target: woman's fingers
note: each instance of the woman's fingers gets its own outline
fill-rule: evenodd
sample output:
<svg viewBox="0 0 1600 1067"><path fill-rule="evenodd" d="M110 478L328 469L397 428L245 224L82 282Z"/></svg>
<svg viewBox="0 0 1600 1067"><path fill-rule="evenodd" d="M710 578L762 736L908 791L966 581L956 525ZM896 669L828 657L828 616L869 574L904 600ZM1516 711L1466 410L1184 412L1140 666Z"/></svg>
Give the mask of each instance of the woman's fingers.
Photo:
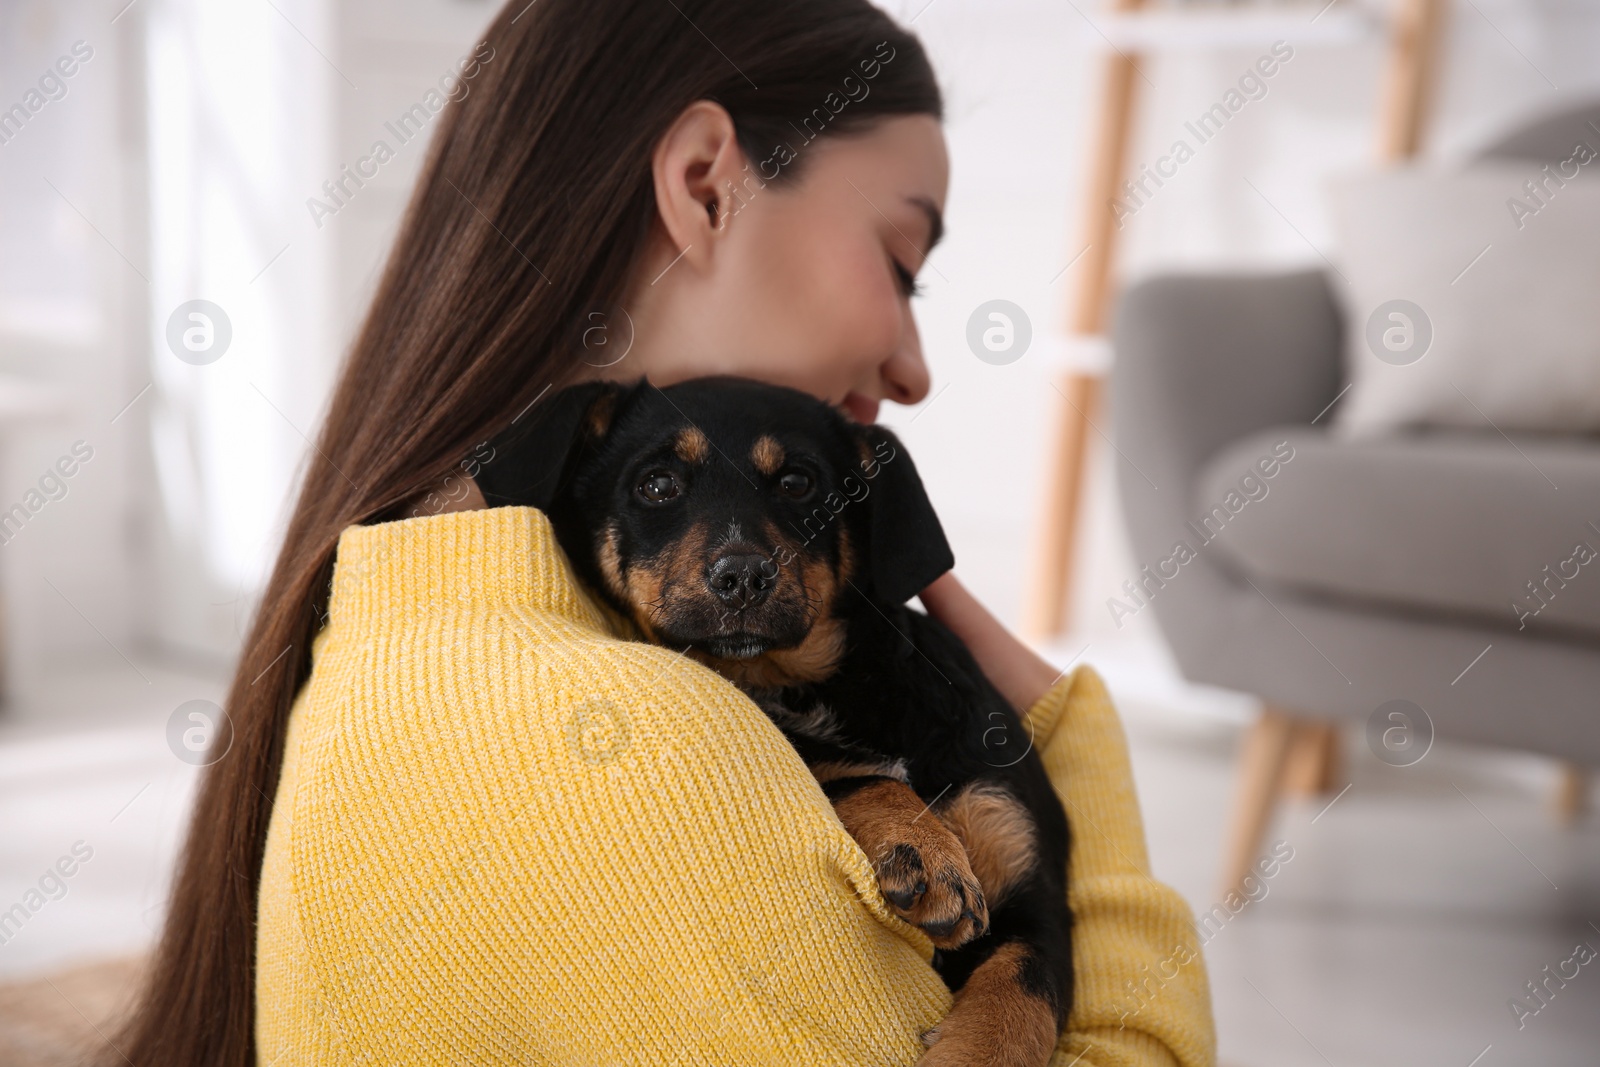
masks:
<svg viewBox="0 0 1600 1067"><path fill-rule="evenodd" d="M1023 713L1047 692L1059 674L1050 664L1015 637L966 589L950 570L922 591L920 598L930 614L948 627L965 642L988 677L1013 706Z"/></svg>

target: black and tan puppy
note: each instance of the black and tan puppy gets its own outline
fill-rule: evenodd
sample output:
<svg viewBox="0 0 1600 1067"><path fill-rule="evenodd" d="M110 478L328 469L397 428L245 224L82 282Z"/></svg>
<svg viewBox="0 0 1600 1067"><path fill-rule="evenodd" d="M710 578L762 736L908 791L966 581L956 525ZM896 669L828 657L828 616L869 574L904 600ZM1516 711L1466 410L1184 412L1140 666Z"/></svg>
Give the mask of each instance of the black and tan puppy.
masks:
<svg viewBox="0 0 1600 1067"><path fill-rule="evenodd" d="M830 797L841 820L874 862L885 900L935 941L935 967L957 996L953 1011L928 1040L924 1064L1042 1065L1048 1062L1071 1005L1073 978L1066 886L1068 828L1063 810L1017 715L950 630L904 604L954 562L911 459L889 431L855 424L827 404L794 390L723 376L670 386L585 383L543 402L494 442L496 457L478 477L490 505L521 504L543 508L580 577L636 626L641 638L686 651L743 687L783 730Z"/></svg>

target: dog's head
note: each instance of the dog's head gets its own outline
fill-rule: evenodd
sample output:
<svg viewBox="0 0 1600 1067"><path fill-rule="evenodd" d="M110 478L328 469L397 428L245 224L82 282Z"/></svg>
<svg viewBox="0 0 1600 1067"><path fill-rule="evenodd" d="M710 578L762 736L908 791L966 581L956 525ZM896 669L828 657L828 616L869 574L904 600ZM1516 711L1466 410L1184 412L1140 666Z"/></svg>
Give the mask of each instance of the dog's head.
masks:
<svg viewBox="0 0 1600 1067"><path fill-rule="evenodd" d="M898 607L954 564L952 554L911 459L894 435L882 427L857 425L827 404L796 390L730 377L693 379L661 390L649 384L585 383L546 400L495 441L496 457L478 477L490 505L523 504L544 509L579 574L653 641L683 649L743 684L762 686L817 680L831 673L843 649L843 624L837 609L846 597Z"/></svg>

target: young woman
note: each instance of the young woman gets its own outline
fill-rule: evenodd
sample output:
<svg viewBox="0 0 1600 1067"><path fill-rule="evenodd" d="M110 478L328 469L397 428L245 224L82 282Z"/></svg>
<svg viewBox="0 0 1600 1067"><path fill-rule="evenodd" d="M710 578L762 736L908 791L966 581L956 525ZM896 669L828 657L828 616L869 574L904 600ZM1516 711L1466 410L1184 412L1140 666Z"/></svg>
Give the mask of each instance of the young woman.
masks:
<svg viewBox="0 0 1600 1067"><path fill-rule="evenodd" d="M233 747L207 772L146 990L113 1059L143 1067L339 1064L917 1063L931 1026L994 1039L1006 1021L965 1018L929 964L929 943L885 909L867 859L844 832L804 767L754 705L721 677L663 648L621 641L573 577L538 510L485 507L469 477L486 441L553 389L590 375L671 381L724 371L802 388L869 422L883 400L914 404L930 391L909 302L922 261L939 238L948 177L939 92L921 46L865 0L515 0L493 23L473 90L445 114L386 273L342 376L229 699ZM1150 876L1120 726L1092 671L1059 679L946 574L921 599L960 634L1026 719L1075 826L1069 895L1077 917L1077 1003L1054 1062L1207 1065L1214 1049L1205 976L1186 906ZM952 1062L942 1037L925 1062Z"/></svg>

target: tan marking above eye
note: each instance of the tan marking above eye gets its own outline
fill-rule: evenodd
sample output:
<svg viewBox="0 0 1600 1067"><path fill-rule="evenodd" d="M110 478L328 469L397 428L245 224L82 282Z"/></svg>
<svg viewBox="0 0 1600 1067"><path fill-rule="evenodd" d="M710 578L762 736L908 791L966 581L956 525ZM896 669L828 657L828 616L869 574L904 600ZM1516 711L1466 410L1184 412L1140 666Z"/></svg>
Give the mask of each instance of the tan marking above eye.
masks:
<svg viewBox="0 0 1600 1067"><path fill-rule="evenodd" d="M784 448L776 439L769 435L763 435L755 442L750 454L751 462L760 473L769 477L775 474L783 465L786 455Z"/></svg>
<svg viewBox="0 0 1600 1067"><path fill-rule="evenodd" d="M873 451L863 436L858 436L856 443L859 456L861 469L867 471L871 470L874 459Z"/></svg>
<svg viewBox="0 0 1600 1067"><path fill-rule="evenodd" d="M679 431L674 440L674 450L677 456L687 463L700 463L705 461L710 453L710 442L704 433L697 427L692 426Z"/></svg>
<svg viewBox="0 0 1600 1067"><path fill-rule="evenodd" d="M587 413L587 423L589 432L595 437L604 437L609 431L615 412L619 392L612 390L603 394L592 403Z"/></svg>

